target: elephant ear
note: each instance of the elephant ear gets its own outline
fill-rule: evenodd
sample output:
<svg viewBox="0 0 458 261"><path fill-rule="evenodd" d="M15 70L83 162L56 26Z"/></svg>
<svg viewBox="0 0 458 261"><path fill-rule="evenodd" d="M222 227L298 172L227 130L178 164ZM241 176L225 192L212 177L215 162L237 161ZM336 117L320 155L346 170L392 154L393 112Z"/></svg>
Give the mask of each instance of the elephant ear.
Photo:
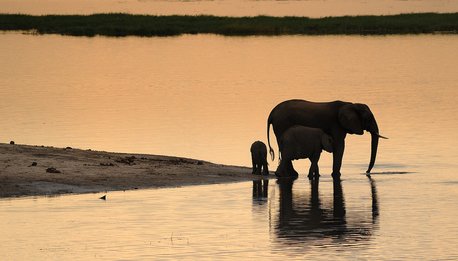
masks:
<svg viewBox="0 0 458 261"><path fill-rule="evenodd" d="M359 115L357 112L354 104L347 104L349 105L344 105L339 111L338 116L340 124L346 129L348 133L362 135L363 133L363 128L361 120Z"/></svg>
<svg viewBox="0 0 458 261"><path fill-rule="evenodd" d="M322 145L324 150L331 153L333 152L333 138L326 134L323 134L321 139Z"/></svg>

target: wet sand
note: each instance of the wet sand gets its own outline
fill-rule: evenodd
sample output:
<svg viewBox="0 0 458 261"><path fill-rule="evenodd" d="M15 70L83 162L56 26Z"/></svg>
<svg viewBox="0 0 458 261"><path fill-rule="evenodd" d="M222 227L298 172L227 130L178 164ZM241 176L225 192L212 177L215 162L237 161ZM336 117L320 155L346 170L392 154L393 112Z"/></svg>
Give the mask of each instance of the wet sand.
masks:
<svg viewBox="0 0 458 261"><path fill-rule="evenodd" d="M258 177L251 174L251 169L246 167L231 166L216 164L200 160L176 157L140 154L115 153L111 152L85 150L70 148L63 148L23 145L13 145L0 143L0 197L36 196L45 195L54 195L70 193L91 193L107 191L151 188L176 187L188 185L209 184L252 180Z"/></svg>

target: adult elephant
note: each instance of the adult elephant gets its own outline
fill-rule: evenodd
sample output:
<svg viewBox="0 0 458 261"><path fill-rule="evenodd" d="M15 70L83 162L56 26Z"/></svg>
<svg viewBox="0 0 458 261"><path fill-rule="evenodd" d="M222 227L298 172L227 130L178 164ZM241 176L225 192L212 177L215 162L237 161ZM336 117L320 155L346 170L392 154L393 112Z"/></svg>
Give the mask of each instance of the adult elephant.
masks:
<svg viewBox="0 0 458 261"><path fill-rule="evenodd" d="M371 133L372 138L371 147L371 154L369 166L366 172L369 174L374 165L377 152L379 138L386 138L378 134L380 133L374 116L367 105L363 104L339 101L317 103L303 100L294 99L285 101L277 105L271 112L268 118L267 125L267 134L269 149L273 161L274 157L274 152L270 144L269 134L270 124L272 124L279 148L280 153L279 157L281 161L281 137L286 130L295 125L300 125L314 128L318 128L322 130L333 138L333 167L332 178L340 178L341 174L340 172L345 145L345 140L346 134L353 134L362 135L365 130Z"/></svg>

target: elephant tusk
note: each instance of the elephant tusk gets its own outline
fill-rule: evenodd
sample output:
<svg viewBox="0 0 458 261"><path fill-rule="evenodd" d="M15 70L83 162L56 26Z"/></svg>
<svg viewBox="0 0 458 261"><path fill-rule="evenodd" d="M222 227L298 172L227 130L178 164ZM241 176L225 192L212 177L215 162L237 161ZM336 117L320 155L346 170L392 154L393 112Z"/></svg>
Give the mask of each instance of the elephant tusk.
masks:
<svg viewBox="0 0 458 261"><path fill-rule="evenodd" d="M380 138L387 139L389 138L382 136L381 135L377 133L376 135Z"/></svg>
<svg viewBox="0 0 458 261"><path fill-rule="evenodd" d="M388 139L388 138L383 136L378 133L374 132L370 132L372 136L373 135L374 135L378 137L379 138Z"/></svg>

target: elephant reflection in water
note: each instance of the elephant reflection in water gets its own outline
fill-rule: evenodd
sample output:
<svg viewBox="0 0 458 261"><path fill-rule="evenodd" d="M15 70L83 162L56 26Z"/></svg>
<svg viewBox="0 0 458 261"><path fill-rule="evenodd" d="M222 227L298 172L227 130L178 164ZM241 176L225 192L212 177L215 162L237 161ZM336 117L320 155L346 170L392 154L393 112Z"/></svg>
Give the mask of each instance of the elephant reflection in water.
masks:
<svg viewBox="0 0 458 261"><path fill-rule="evenodd" d="M375 182L369 175L368 177L368 181L369 179L371 187L372 203L372 220L374 224L376 220L379 215L379 207L377 193Z"/></svg>
<svg viewBox="0 0 458 261"><path fill-rule="evenodd" d="M319 193L319 180L310 180L311 193L309 201L302 195L294 195L292 191L294 180L278 180L280 197L278 218L274 226L275 233L280 243L286 243L290 248L293 244L302 248L309 246L312 242L316 245L328 240L347 243L351 243L370 238L373 230L377 227L377 223L379 212L377 195L375 183L369 176L372 198L372 218L368 218L364 215L347 217L345 202L341 181L336 179L333 183L333 203L331 208L327 202L322 202ZM303 242L307 242L307 244L300 244Z"/></svg>
<svg viewBox="0 0 458 261"><path fill-rule="evenodd" d="M260 203L266 202L268 195L268 188L269 180L267 179L260 179L256 180L253 180L253 186L252 193L253 201L262 202Z"/></svg>

